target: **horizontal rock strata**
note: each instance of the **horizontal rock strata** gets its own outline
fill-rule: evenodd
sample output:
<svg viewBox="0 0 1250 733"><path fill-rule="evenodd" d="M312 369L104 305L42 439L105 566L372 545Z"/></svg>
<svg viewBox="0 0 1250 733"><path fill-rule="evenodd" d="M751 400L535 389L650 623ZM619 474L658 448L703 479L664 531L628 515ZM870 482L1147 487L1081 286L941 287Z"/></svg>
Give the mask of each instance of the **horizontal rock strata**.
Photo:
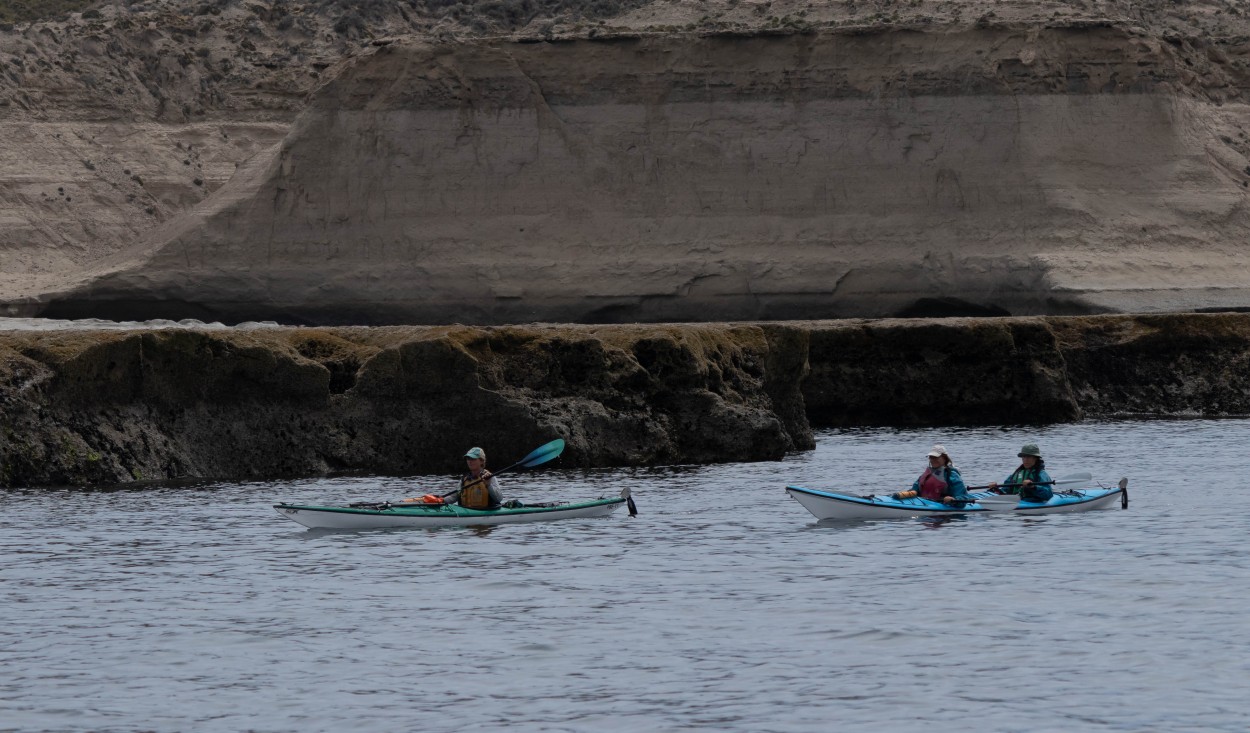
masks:
<svg viewBox="0 0 1250 733"><path fill-rule="evenodd" d="M1243 243L1249 233L1250 137L1241 61L1108 24L1019 28L988 25L935 31L854 29L811 33L637 36L533 43L500 40L444 45L409 40L380 46L336 68L279 144L265 149L214 195L59 290L46 290L12 307L60 317L262 319L311 324L720 321L901 315L987 315L1181 310L1246 304L1250 288Z"/></svg>
<svg viewBox="0 0 1250 733"><path fill-rule="evenodd" d="M988 424L1062 421L1118 415L1250 415L1250 314L1177 315L607 326L421 327L299 329L0 332L0 485L96 484L191 477L266 478L348 472L399 474L457 471L464 448L483 444L499 464L557 436L569 442L563 465L608 466L775 459L813 446L811 426Z"/></svg>

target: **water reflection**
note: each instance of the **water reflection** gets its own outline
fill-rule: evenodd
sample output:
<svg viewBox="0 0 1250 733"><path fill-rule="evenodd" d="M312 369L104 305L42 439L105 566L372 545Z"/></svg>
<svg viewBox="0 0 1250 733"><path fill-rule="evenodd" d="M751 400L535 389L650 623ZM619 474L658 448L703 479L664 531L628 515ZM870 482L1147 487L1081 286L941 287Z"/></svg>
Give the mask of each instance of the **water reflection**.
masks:
<svg viewBox="0 0 1250 733"><path fill-rule="evenodd" d="M969 521L969 515L951 514L950 515L930 516L920 517L916 519L927 529L939 529L948 524Z"/></svg>

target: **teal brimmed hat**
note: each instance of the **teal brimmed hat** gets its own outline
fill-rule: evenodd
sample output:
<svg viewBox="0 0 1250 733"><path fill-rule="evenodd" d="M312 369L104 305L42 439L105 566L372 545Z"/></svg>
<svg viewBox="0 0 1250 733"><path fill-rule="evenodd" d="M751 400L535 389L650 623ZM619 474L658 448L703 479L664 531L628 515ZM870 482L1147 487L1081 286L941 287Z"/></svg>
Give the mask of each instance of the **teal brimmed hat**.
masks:
<svg viewBox="0 0 1250 733"><path fill-rule="evenodd" d="M1022 457L1031 456L1039 458L1042 457L1039 449L1036 444L1025 444L1018 454L1018 457Z"/></svg>
<svg viewBox="0 0 1250 733"><path fill-rule="evenodd" d="M483 449L479 447L473 447L467 451L464 457L470 459L478 459L485 460L485 454Z"/></svg>

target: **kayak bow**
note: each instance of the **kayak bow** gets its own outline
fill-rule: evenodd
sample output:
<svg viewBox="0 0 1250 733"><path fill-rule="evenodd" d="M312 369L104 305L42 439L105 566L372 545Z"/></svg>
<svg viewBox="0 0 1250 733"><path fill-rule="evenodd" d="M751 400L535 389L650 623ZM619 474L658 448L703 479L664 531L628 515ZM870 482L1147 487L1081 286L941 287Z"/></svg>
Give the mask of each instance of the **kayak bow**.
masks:
<svg viewBox="0 0 1250 733"><path fill-rule="evenodd" d="M972 502L950 505L917 497L905 499L894 499L890 495L874 496L857 496L843 493L822 491L795 486L786 486L787 493L801 504L819 520L845 520L899 518L905 517L983 513L989 510L978 503Z"/></svg>

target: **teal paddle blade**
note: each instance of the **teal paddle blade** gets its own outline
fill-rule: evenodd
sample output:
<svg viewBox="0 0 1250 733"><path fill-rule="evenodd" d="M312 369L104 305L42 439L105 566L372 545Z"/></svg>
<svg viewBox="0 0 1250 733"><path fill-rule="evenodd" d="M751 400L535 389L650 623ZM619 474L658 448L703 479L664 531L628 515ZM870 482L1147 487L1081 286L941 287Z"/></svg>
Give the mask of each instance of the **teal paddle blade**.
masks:
<svg viewBox="0 0 1250 733"><path fill-rule="evenodd" d="M536 449L529 454L515 465L528 468L543 464L554 459L560 455L564 449L565 443L563 439L557 439Z"/></svg>

